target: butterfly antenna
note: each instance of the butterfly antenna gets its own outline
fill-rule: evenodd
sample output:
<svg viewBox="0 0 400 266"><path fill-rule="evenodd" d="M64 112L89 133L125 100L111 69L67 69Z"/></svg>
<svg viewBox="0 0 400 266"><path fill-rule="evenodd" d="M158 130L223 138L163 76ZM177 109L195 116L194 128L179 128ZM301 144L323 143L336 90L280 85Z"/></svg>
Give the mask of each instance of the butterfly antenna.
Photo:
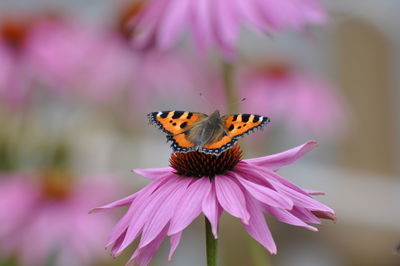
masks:
<svg viewBox="0 0 400 266"><path fill-rule="evenodd" d="M236 107L240 107L240 104L248 99L246 98L241 98L241 99L233 103L231 107L235 110L239 108Z"/></svg>

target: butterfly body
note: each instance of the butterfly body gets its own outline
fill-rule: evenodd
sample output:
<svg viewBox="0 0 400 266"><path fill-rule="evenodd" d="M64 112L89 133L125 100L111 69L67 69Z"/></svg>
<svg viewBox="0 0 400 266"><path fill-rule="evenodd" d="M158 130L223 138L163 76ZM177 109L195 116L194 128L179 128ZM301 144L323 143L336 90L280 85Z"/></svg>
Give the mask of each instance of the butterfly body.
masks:
<svg viewBox="0 0 400 266"><path fill-rule="evenodd" d="M171 146L174 152L184 152L197 151L209 154L218 155L234 146L240 137L264 126L270 121L268 117L250 114L237 114L221 116L218 110L207 116L206 114L200 113L181 111L165 111L155 112L148 114L149 120L151 124L155 124L163 131L167 134L167 140L172 142Z"/></svg>
<svg viewBox="0 0 400 266"><path fill-rule="evenodd" d="M188 129L187 134L187 139L195 144L197 150L203 146L209 143L213 143L219 141L223 137L224 131L224 127L223 120L220 115L218 110L216 111L209 116L202 119L197 123L192 126L192 127Z"/></svg>

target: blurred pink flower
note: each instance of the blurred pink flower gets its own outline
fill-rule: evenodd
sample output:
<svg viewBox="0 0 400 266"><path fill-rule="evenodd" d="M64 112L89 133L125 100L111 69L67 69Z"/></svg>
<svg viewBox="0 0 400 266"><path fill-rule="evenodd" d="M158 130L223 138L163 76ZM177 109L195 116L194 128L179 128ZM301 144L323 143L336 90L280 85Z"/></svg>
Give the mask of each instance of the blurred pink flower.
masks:
<svg viewBox="0 0 400 266"><path fill-rule="evenodd" d="M145 0L143 1L135 1L136 7L132 9L130 24L133 44L141 49L153 46L160 49L167 49L176 44L185 32L190 32L199 48L204 49L214 46L219 48L230 59L234 54L234 46L239 34L240 27L244 25L261 32L268 32L279 31L290 28L303 29L307 24L320 23L327 21L325 12L317 0L283 0L279 1L269 0L199 0L195 1L189 0Z"/></svg>
<svg viewBox="0 0 400 266"><path fill-rule="evenodd" d="M87 210L98 204L107 200L119 194L116 185L112 185L99 176L93 177L86 177L72 184L57 183L58 179L48 179L43 183L31 175L18 173L8 174L3 173L0 177L0 255L9 256L16 254L21 261L21 265L44 265L49 258L54 257L57 265L86 265L101 258L104 249L99 244L106 239L107 231L111 228L113 221L110 216L105 216L100 220L88 214Z"/></svg>
<svg viewBox="0 0 400 266"><path fill-rule="evenodd" d="M263 214L265 212L282 222L307 228L316 232L318 229L306 223L320 223L319 218L335 219L335 214L332 209L317 201L310 196L321 193L302 189L278 175L276 171L282 167L293 163L317 145L313 140L300 146L281 153L263 157L240 161L241 152L237 145L218 157L201 153L175 154L171 155L171 165L175 168L147 169L134 171L153 180L150 184L138 192L120 200L95 209L100 210L109 209L129 205L129 209L125 215L115 227L106 246L112 246L112 255L117 256L140 235L140 241L133 255L127 264L148 265L157 250L166 236L170 236L171 246L169 257L170 260L178 245L183 231L194 219L202 213L207 217L211 224L214 237L218 237L218 222L223 210L240 219L247 232L270 252L275 254L277 250ZM210 169L217 173L223 173L205 177L203 171L210 173ZM181 171L196 173L196 177L185 176ZM216 167L213 163L206 164L207 160L213 160L221 162ZM202 161L196 163L193 158Z"/></svg>
<svg viewBox="0 0 400 266"><path fill-rule="evenodd" d="M301 132L316 133L322 135L338 133L344 127L346 120L345 114L347 109L341 98L337 89L318 78L280 63L271 64L259 69L247 69L237 76L240 96L248 99L242 103L242 109L248 112L261 113L268 114L275 123L284 123L297 132Z"/></svg>
<svg viewBox="0 0 400 266"><path fill-rule="evenodd" d="M29 59L35 70L35 74L38 80L49 89L67 97L75 97L96 102L101 102L110 101L124 90L131 86L133 65L131 51L119 37L116 33L109 31L100 29L81 23L66 21L47 21L36 26L27 44L27 48L29 51Z"/></svg>

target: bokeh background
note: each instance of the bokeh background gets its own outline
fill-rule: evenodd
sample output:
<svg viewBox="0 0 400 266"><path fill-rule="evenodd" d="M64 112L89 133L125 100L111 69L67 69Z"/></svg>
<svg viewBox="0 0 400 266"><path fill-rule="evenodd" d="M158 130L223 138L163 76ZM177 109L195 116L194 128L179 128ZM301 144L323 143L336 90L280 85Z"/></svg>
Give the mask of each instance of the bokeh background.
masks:
<svg viewBox="0 0 400 266"><path fill-rule="evenodd" d="M145 114L160 110L186 110L210 113L214 110L252 112L271 117L272 122L267 130L246 137L242 142L246 157L259 156L284 150L313 139L321 143L319 147L296 164L281 170L281 174L302 187L327 192L318 198L337 212L337 223L323 222L318 233L279 223L267 217L278 248L278 254L271 256L248 236L238 221L224 214L220 227L220 265L252 265L295 266L400 265L400 255L395 251L400 242L400 115L400 33L398 15L400 2L389 0L322 1L329 19L322 25L312 25L305 31L288 30L274 34L258 34L243 28L237 47L237 58L228 65L217 51L200 53L185 39L170 52L136 51L130 44L124 23L135 11L129 0L108 1L100 0L0 0L0 265L124 265L132 250L113 260L103 248L107 235L123 212L116 211L108 214L86 214L90 209L132 193L147 184L148 180L130 172L132 168L167 167L170 151L162 133L149 125ZM205 265L203 221L199 218L187 230L172 262L167 263L167 242L153 260L152 265ZM228 69L235 89L228 93L224 89Z"/></svg>

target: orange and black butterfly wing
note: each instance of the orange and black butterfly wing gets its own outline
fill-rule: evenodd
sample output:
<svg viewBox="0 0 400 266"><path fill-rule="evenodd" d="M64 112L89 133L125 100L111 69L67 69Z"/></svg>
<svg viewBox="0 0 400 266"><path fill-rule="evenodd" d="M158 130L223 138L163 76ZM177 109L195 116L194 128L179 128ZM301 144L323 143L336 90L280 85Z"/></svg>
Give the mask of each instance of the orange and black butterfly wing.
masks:
<svg viewBox="0 0 400 266"><path fill-rule="evenodd" d="M158 112L153 112L147 115L151 124L154 124L160 129L167 134L167 141L170 142L174 152L186 152L190 151L195 150L195 144L187 139L186 134L182 134L199 121L207 116L206 114L200 113L181 111L162 111Z"/></svg>
<svg viewBox="0 0 400 266"><path fill-rule="evenodd" d="M227 115L223 116L225 132L224 136L217 142L209 143L203 146L199 151L210 154L219 155L223 152L233 147L237 142L239 137L252 132L255 130L260 129L270 122L270 120L268 117L250 114L236 114L232 115Z"/></svg>
<svg viewBox="0 0 400 266"><path fill-rule="evenodd" d="M258 129L260 129L270 122L270 119L267 117L258 115L250 114L236 114L232 115L227 115L222 118L225 120L225 129L228 135L233 138L238 138L244 135L244 134L248 134Z"/></svg>
<svg viewBox="0 0 400 266"><path fill-rule="evenodd" d="M224 135L219 141L211 143L209 143L200 148L199 151L208 154L216 155L218 156L225 151L231 148L236 144L238 140L237 138L233 138L229 136L225 133Z"/></svg>

